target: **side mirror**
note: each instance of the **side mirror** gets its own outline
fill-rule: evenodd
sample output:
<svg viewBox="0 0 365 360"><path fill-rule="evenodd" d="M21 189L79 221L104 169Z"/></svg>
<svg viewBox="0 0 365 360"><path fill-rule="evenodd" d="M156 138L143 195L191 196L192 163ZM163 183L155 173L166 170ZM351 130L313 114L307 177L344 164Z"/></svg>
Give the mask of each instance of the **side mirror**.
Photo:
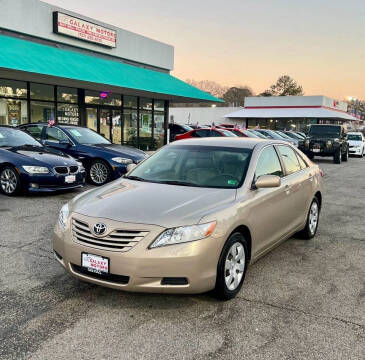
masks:
<svg viewBox="0 0 365 360"><path fill-rule="evenodd" d="M281 184L281 179L279 176L273 175L263 175L259 177L254 184L254 188L258 189L261 188L270 188L279 187Z"/></svg>
<svg viewBox="0 0 365 360"><path fill-rule="evenodd" d="M133 170L137 165L133 163L129 164L127 166L127 172L129 172Z"/></svg>
<svg viewBox="0 0 365 360"><path fill-rule="evenodd" d="M69 140L60 140L59 143L61 145L63 145L67 147L71 146L71 142L70 144Z"/></svg>

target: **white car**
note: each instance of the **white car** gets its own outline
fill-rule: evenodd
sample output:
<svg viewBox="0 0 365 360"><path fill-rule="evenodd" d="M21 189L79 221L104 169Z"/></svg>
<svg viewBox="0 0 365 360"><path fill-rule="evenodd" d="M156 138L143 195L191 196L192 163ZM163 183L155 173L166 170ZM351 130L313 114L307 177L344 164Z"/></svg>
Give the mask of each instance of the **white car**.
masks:
<svg viewBox="0 0 365 360"><path fill-rule="evenodd" d="M363 134L360 132L350 132L348 133L349 147L349 154L358 156L363 157L365 153L365 140Z"/></svg>

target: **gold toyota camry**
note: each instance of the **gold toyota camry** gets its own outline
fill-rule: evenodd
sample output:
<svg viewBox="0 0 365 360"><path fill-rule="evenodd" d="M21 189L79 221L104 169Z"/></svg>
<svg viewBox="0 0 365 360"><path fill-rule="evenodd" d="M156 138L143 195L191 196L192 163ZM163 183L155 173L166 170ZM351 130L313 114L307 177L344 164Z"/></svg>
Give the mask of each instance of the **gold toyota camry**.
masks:
<svg viewBox="0 0 365 360"><path fill-rule="evenodd" d="M244 280L247 266L294 234L298 233L307 240L316 235L322 201L322 171L299 150L285 142L246 138L207 138L182 140L166 146L128 172L126 176L102 187L80 194L62 208L55 228L53 246L56 259L71 274L80 279L97 284L127 291L173 293L199 293L214 290L219 298L231 299L239 292Z"/></svg>

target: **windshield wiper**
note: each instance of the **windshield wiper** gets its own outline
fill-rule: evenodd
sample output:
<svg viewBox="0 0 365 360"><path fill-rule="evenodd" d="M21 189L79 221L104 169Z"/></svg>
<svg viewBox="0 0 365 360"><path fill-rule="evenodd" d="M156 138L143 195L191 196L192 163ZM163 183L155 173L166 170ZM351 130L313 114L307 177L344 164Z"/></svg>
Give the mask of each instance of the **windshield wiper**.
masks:
<svg viewBox="0 0 365 360"><path fill-rule="evenodd" d="M159 181L159 183L164 184L174 185L183 186L200 187L199 185L192 183L183 181L173 180L167 180L165 181Z"/></svg>
<svg viewBox="0 0 365 360"><path fill-rule="evenodd" d="M147 180L141 177L135 176L131 175L133 176L124 176L124 178L132 180L141 181L150 181L148 180Z"/></svg>

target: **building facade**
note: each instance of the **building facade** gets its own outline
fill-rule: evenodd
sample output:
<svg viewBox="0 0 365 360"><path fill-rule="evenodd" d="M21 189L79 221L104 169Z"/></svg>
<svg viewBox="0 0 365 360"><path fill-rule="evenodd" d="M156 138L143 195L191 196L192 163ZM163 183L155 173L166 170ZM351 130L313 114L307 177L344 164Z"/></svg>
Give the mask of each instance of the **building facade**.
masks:
<svg viewBox="0 0 365 360"><path fill-rule="evenodd" d="M174 65L174 47L101 22L37 0L0 0L0 91L0 124L14 126L26 123L54 121L61 124L66 124L86 126L98 132L115 143L134 146L146 150L152 150L166 144L169 102L183 102L200 101L214 102L219 100L193 87L170 75Z"/></svg>

